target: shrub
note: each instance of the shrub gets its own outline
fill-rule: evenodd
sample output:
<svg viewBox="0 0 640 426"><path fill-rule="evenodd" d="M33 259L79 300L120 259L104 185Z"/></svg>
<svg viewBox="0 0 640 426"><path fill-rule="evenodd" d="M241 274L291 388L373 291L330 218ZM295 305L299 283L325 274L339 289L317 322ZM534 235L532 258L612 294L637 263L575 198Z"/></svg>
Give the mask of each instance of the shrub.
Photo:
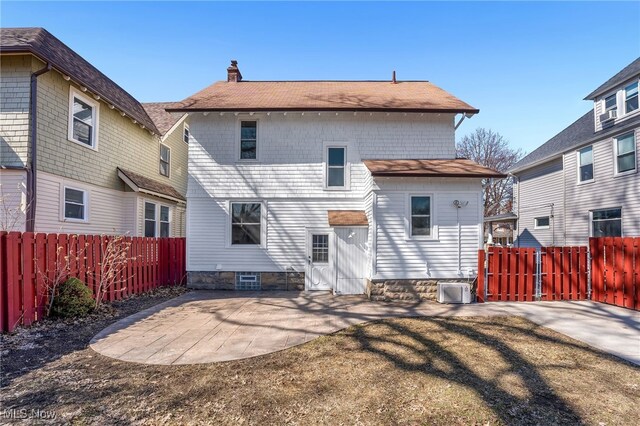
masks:
<svg viewBox="0 0 640 426"><path fill-rule="evenodd" d="M72 277L68 279L59 286L58 290L53 302L52 313L54 316L65 317L75 317L87 315L93 308L95 304L92 298L90 289L80 280Z"/></svg>

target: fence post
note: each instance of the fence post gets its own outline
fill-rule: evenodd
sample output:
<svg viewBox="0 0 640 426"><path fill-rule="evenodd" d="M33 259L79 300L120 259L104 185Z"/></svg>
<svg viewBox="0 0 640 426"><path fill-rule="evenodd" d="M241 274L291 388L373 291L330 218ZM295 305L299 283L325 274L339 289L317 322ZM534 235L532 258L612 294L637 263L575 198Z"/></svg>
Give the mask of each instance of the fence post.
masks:
<svg viewBox="0 0 640 426"><path fill-rule="evenodd" d="M591 300L592 294L592 255L591 251L592 247L592 239L590 238L588 247L587 248L587 300Z"/></svg>
<svg viewBox="0 0 640 426"><path fill-rule="evenodd" d="M485 265L485 253L482 249L478 251L478 278L476 292L476 301L479 303L484 303L486 298L485 293L485 274L486 270Z"/></svg>

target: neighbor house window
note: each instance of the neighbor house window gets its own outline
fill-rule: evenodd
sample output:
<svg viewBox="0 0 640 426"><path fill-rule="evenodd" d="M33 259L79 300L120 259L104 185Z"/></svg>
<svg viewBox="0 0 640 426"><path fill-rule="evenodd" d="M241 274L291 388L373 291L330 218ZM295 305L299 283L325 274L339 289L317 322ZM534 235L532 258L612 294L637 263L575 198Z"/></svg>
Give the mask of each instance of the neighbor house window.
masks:
<svg viewBox="0 0 640 426"><path fill-rule="evenodd" d="M622 237L622 227L621 208L608 209L596 210L591 212L592 226L592 237Z"/></svg>
<svg viewBox="0 0 640 426"><path fill-rule="evenodd" d="M185 122L183 130L183 141L188 144L189 143L189 139L190 133L189 127Z"/></svg>
<svg viewBox="0 0 640 426"><path fill-rule="evenodd" d="M64 218L67 219L85 221L87 217L86 212L87 201L86 198L86 191L70 188L64 188Z"/></svg>
<svg viewBox="0 0 640 426"><path fill-rule="evenodd" d="M638 109L639 105L638 94L638 82L628 85L625 89L625 113L629 113Z"/></svg>
<svg viewBox="0 0 640 426"><path fill-rule="evenodd" d="M170 237L170 212L168 206L160 206L160 228L159 237Z"/></svg>
<svg viewBox="0 0 640 426"><path fill-rule="evenodd" d="M327 187L341 188L345 187L346 179L346 147L327 147Z"/></svg>
<svg viewBox="0 0 640 426"><path fill-rule="evenodd" d="M161 175L169 177L170 173L170 148L160 143L160 156L159 171Z"/></svg>
<svg viewBox="0 0 640 426"><path fill-rule="evenodd" d="M578 151L579 167L579 182L586 182L590 181L594 179L593 149L591 145Z"/></svg>
<svg viewBox="0 0 640 426"><path fill-rule="evenodd" d="M253 160L257 159L257 121L241 121L240 130L240 160Z"/></svg>
<svg viewBox="0 0 640 426"><path fill-rule="evenodd" d="M144 215L145 220L144 221L144 237L156 237L156 204L148 202L145 202Z"/></svg>
<svg viewBox="0 0 640 426"><path fill-rule="evenodd" d="M550 226L550 219L549 215L544 217L537 217L534 219L535 223L535 229L548 229Z"/></svg>
<svg viewBox="0 0 640 426"><path fill-rule="evenodd" d="M605 112L612 111L617 111L617 96L618 95L614 94L605 98Z"/></svg>
<svg viewBox="0 0 640 426"><path fill-rule="evenodd" d="M411 215L410 220L410 236L431 236L432 217L431 212L431 196L410 196L410 203Z"/></svg>
<svg viewBox="0 0 640 426"><path fill-rule="evenodd" d="M89 99L71 90L70 95L69 127L68 132L68 138L73 141L86 146L96 148L97 122L97 104Z"/></svg>
<svg viewBox="0 0 640 426"><path fill-rule="evenodd" d="M615 140L616 162L616 173L621 173L633 171L636 169L636 151L635 136L633 132L620 137Z"/></svg>
<svg viewBox="0 0 640 426"><path fill-rule="evenodd" d="M231 245L261 245L261 203L231 203Z"/></svg>

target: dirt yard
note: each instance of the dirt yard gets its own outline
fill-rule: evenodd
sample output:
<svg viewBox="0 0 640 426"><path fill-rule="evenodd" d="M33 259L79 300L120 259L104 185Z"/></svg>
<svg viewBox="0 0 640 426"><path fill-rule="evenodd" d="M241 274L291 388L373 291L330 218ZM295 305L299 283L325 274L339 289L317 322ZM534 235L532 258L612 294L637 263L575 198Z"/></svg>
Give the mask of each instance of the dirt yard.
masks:
<svg viewBox="0 0 640 426"><path fill-rule="evenodd" d="M396 319L358 326L285 351L251 359L215 364L183 366L156 366L125 363L101 356L89 349L76 349L14 378L2 391L4 409L37 409L56 413L56 422L80 424L342 424L562 424L625 425L636 424L640 414L640 368L520 318L450 318Z"/></svg>

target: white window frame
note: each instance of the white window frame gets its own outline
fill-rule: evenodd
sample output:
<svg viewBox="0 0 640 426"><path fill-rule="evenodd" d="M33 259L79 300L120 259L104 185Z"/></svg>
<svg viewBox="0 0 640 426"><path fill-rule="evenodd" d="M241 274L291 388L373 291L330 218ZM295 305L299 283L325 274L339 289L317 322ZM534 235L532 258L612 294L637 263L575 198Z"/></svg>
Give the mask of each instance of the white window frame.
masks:
<svg viewBox="0 0 640 426"><path fill-rule="evenodd" d="M166 204L160 203L153 200L143 199L142 212L142 229L141 236L145 237L146 229L146 224L147 220L146 215L146 204L150 204L154 205L154 236L148 238L167 238L172 236L172 232L173 212L171 206ZM162 206L168 208L169 218L169 222L163 222L169 224L169 237L160 237L161 225L161 210Z"/></svg>
<svg viewBox="0 0 640 426"><path fill-rule="evenodd" d="M636 95L638 98L640 103L640 80L636 80L635 82L631 82L627 84L626 83L622 89L622 103L624 110L624 115L636 114L640 111L640 107L632 111L631 112L627 111L627 93L626 88L631 85L635 83L637 88L637 92Z"/></svg>
<svg viewBox="0 0 640 426"><path fill-rule="evenodd" d="M576 151L577 173L577 183L578 185L591 183L595 181L595 163L594 148L594 145L584 146ZM592 159L592 164L591 162L593 173L593 177L588 180L581 180L581 151L591 147Z"/></svg>
<svg viewBox="0 0 640 426"><path fill-rule="evenodd" d="M551 216L540 216L534 218L534 229L544 230L546 229L550 229L551 221ZM541 219L546 219L544 218L548 219L549 223L549 225L538 225L538 220Z"/></svg>
<svg viewBox="0 0 640 426"><path fill-rule="evenodd" d="M158 204L157 211L157 224L158 222L157 234L159 238L168 238L172 236L172 208L168 205L162 204ZM162 223L168 223L168 237L161 237L161 227ZM161 216L161 212L163 207L168 209L168 221L162 221Z"/></svg>
<svg viewBox="0 0 640 426"><path fill-rule="evenodd" d="M349 159L350 149L350 142L323 142L323 189L326 191L350 191L350 173L351 163ZM344 186L328 186L328 171L329 167L328 158L328 153L330 148L339 148L344 149Z"/></svg>
<svg viewBox="0 0 640 426"><path fill-rule="evenodd" d="M68 124L68 140L89 149L98 150L98 143L99 111L99 103L91 99L74 88L70 86L69 93ZM74 98L77 98L91 107L92 107L93 116L92 125L92 136L91 134L92 145L88 145L78 140L74 139L73 134L73 114Z"/></svg>
<svg viewBox="0 0 640 426"><path fill-rule="evenodd" d="M260 161L260 150L261 129L260 122L259 118L254 117L244 115L246 116L238 116L237 120L236 131L236 161L243 163L254 163ZM242 123L243 121L247 122L252 121L256 123L256 159L245 159L241 158L241 142L242 138L241 129Z"/></svg>
<svg viewBox="0 0 640 426"><path fill-rule="evenodd" d="M61 201L60 220L63 222L89 223L89 190L75 186L63 185L61 193ZM82 192L83 194L83 219L71 218L66 218L66 189L70 189Z"/></svg>
<svg viewBox="0 0 640 426"><path fill-rule="evenodd" d="M160 175L169 178L171 177L171 149L168 145L161 143L159 145L159 168L158 170ZM167 164L168 164L167 173L166 175L161 172L161 167L160 167L163 162L162 157L162 149L163 147L167 149L168 150L168 154L169 156Z"/></svg>
<svg viewBox="0 0 640 426"><path fill-rule="evenodd" d="M593 237L593 213L597 211L620 209L620 213L621 229L621 237L625 237L624 230L624 209L620 206L615 206L617 207L600 208L589 211L589 237Z"/></svg>
<svg viewBox="0 0 640 426"><path fill-rule="evenodd" d="M267 248L267 228L268 204L265 200L247 199L235 199L233 200L229 200L227 205L228 213L226 242L225 246L226 248L243 250L261 248ZM260 225L260 244L232 244L232 204L261 204Z"/></svg>
<svg viewBox="0 0 640 426"><path fill-rule="evenodd" d="M406 195L405 206L405 238L408 240L416 240L431 241L438 240L438 227L436 224L436 217L435 212L436 198L435 193L410 193ZM430 197L430 225L431 230L430 235L426 236L422 235L412 235L412 220L411 201L413 197Z"/></svg>
<svg viewBox="0 0 640 426"><path fill-rule="evenodd" d="M614 155L613 159L614 163L614 176L624 176L637 173L638 165L637 167L638 157L637 139L635 130L631 130L633 131L618 136L612 139L613 143L613 151ZM634 145L634 169L622 172L618 172L618 140L623 137L629 135L633 135Z"/></svg>
<svg viewBox="0 0 640 426"><path fill-rule="evenodd" d="M602 109L605 113L611 110L615 110L617 111L619 110L618 105L618 101L619 101L617 92L613 93L603 97L602 100ZM607 99L612 97L616 100L615 105L609 108L606 107L606 103Z"/></svg>
<svg viewBox="0 0 640 426"><path fill-rule="evenodd" d="M190 139L190 135L191 135L189 126L185 121L183 124L183 131L182 138L184 143L189 144Z"/></svg>

